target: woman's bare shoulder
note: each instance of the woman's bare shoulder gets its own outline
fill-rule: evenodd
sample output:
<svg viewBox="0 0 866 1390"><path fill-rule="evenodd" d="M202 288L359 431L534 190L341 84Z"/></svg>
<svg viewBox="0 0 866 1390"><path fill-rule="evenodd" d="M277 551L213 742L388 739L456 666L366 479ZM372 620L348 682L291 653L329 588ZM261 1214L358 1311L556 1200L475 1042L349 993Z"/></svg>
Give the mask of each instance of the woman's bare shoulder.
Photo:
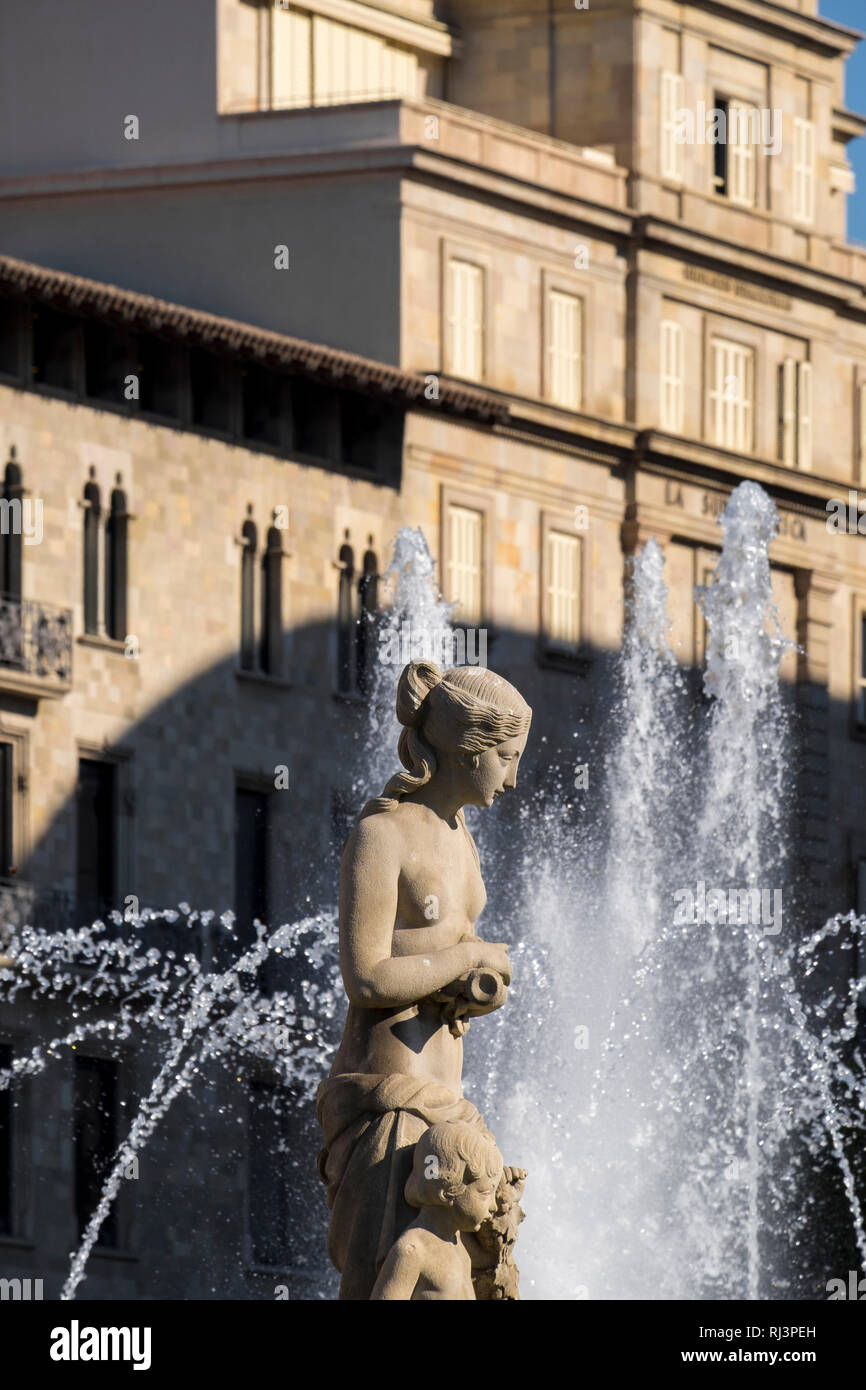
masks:
<svg viewBox="0 0 866 1390"><path fill-rule="evenodd" d="M398 810L374 812L358 821L349 835L343 847L343 859L394 853L400 849L402 837L401 832L402 825Z"/></svg>

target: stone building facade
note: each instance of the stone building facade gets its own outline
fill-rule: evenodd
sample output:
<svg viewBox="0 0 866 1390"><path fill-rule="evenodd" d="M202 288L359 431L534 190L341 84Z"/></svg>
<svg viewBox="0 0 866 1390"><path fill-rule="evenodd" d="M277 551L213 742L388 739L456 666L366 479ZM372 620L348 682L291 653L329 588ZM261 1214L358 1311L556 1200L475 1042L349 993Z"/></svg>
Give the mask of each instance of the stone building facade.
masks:
<svg viewBox="0 0 866 1390"><path fill-rule="evenodd" d="M804 889L815 915L866 904L866 527L857 532L858 488L866 494L866 251L845 242L846 146L866 125L842 103L843 65L858 36L817 16L815 2L600 0L584 10L545 0L257 3L228 0L50 9L53 44L40 49L39 81L29 69L48 7L23 0L0 15L0 125L16 135L0 152L0 443L6 515L23 519L4 536L0 696L4 911L53 924L132 898L293 920L330 890L365 682L353 621L375 590L400 525L421 526L458 617L489 632L488 660L527 692L549 755L565 756L566 728L598 720L608 666L622 639L624 560L651 535L664 544L675 650L684 667L701 668L704 636L691 599L719 554L717 517L734 485L751 477L777 501L782 527L772 551L777 602L792 649L782 669L800 709L804 769L796 810ZM93 1294L270 1296L271 1274L229 1257L250 1234L246 1168L215 1162L214 1194L172 1186L171 1255L121 1211L116 1245L94 1258ZM73 1075L72 1063L20 1102L6 1165L4 1264L58 1281L74 1235L74 1150L58 1142L55 1115L71 1113L76 1085L135 1095L135 1065L112 1080ZM226 1268L213 1283L182 1214L210 1222L217 1202ZM828 528L828 503L852 498L853 529ZM18 1016L2 1017L14 1048L30 1035ZM288 789L275 791L275 768L288 768Z"/></svg>

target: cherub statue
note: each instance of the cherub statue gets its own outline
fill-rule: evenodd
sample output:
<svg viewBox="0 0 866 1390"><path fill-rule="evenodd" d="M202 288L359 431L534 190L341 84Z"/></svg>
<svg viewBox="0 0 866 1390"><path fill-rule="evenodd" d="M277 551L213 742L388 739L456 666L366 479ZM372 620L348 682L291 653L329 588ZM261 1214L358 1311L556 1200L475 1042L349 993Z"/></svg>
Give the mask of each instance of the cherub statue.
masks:
<svg viewBox="0 0 866 1390"><path fill-rule="evenodd" d="M405 1189L406 1202L420 1211L390 1249L370 1297L375 1301L475 1300L472 1257L464 1236L479 1231L497 1212L497 1194L503 1174L502 1159L491 1136L480 1127L456 1122L432 1125L415 1145L413 1169Z"/></svg>

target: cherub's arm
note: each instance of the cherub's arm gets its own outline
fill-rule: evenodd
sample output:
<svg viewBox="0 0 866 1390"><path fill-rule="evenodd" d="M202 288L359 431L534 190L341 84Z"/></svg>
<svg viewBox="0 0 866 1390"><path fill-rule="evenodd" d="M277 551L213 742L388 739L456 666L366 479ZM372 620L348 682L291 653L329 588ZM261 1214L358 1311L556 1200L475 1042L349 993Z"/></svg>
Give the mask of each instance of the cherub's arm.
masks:
<svg viewBox="0 0 866 1390"><path fill-rule="evenodd" d="M421 1270L421 1251L416 1241L410 1237L399 1239L391 1249L382 1267L371 1295L371 1301L411 1301Z"/></svg>

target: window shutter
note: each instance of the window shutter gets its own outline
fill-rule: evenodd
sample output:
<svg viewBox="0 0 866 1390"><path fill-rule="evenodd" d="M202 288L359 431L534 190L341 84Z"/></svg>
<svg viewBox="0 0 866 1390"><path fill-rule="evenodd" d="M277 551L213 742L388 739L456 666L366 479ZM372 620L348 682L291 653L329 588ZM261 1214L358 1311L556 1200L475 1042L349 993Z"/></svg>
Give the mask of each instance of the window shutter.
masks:
<svg viewBox="0 0 866 1390"><path fill-rule="evenodd" d="M800 362L797 368L797 463L801 469L810 469L812 464L812 440L813 436L812 421L812 367L810 362Z"/></svg>
<svg viewBox="0 0 866 1390"><path fill-rule="evenodd" d="M578 647L580 640L580 566L581 549L580 538L552 530L548 535L547 636L551 646L573 651Z"/></svg>
<svg viewBox="0 0 866 1390"><path fill-rule="evenodd" d="M661 428L674 433L681 433L683 426L683 366L682 329L680 325L672 321L662 321L661 357Z"/></svg>
<svg viewBox="0 0 866 1390"><path fill-rule="evenodd" d="M448 369L455 375L472 379L480 379L483 371L483 308L484 286L482 268L466 261L451 259L448 269L449 301L448 312Z"/></svg>
<svg viewBox="0 0 866 1390"><path fill-rule="evenodd" d="M294 9L284 10L271 7L271 103L273 107L309 105L312 100L312 35L311 14Z"/></svg>
<svg viewBox="0 0 866 1390"><path fill-rule="evenodd" d="M798 220L811 223L814 219L814 124L797 116L794 120L794 203L793 216Z"/></svg>
<svg viewBox="0 0 866 1390"><path fill-rule="evenodd" d="M547 316L548 356L548 398L556 404L571 409L580 409L582 395L581 388L581 301L575 296L552 289L548 295Z"/></svg>
<svg viewBox="0 0 866 1390"><path fill-rule="evenodd" d="M449 508L449 585L451 601L457 604L455 619L463 624L472 625L480 623L482 603L482 538L483 518L482 513L469 508L454 505Z"/></svg>
<svg viewBox="0 0 866 1390"><path fill-rule="evenodd" d="M797 421L796 407L797 385L797 362L792 358L787 358L780 364L779 373L779 455L782 462L789 466L794 466L796 461L797 435L796 427Z"/></svg>
<svg viewBox="0 0 866 1390"><path fill-rule="evenodd" d="M418 94L418 55L414 50L362 29L293 7L289 10L274 9L271 29L272 101L273 106L296 104L327 105L400 96L413 97Z"/></svg>
<svg viewBox="0 0 866 1390"><path fill-rule="evenodd" d="M661 75L661 176L678 182L682 180L683 146L676 141L676 112L683 107L684 97L684 81L682 75L664 70Z"/></svg>
<svg viewBox="0 0 866 1390"><path fill-rule="evenodd" d="M720 339L714 339L712 345L712 364L709 415L713 442L727 449L750 452L753 446L754 353L751 349Z"/></svg>
<svg viewBox="0 0 866 1390"><path fill-rule="evenodd" d="M726 132L728 151L729 196L732 201L748 206L754 206L756 191L756 147L751 140L751 108L742 103L731 101L728 108L728 124Z"/></svg>
<svg viewBox="0 0 866 1390"><path fill-rule="evenodd" d="M750 350L737 347L735 351L735 371L740 383L739 398L735 406L735 418L737 422L736 447L742 452L750 452L753 446L753 437L754 357Z"/></svg>

